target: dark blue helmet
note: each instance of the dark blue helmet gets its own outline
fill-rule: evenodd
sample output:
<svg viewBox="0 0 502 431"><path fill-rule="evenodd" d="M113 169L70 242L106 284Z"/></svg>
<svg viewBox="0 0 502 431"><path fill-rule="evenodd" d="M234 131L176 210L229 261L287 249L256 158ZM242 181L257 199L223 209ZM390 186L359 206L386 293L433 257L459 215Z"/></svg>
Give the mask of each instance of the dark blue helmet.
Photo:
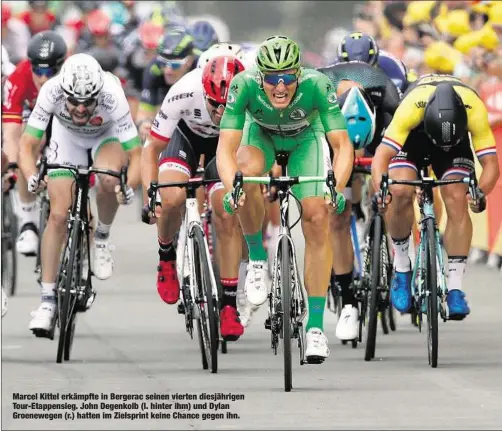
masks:
<svg viewBox="0 0 502 431"><path fill-rule="evenodd" d="M375 65L377 62L379 54L379 49L374 39L369 35L359 32L354 32L344 37L338 48L338 62L362 61L370 65Z"/></svg>
<svg viewBox="0 0 502 431"><path fill-rule="evenodd" d="M181 27L167 30L157 48L158 57L165 59L179 59L184 58L193 53L194 43L194 38L187 30Z"/></svg>
<svg viewBox="0 0 502 431"><path fill-rule="evenodd" d="M396 87L403 92L404 92L408 84L407 79L407 69L403 62L393 55L385 51L380 51L377 64L379 68L383 70L387 77L391 79Z"/></svg>
<svg viewBox="0 0 502 431"><path fill-rule="evenodd" d="M194 44L196 48L202 51L206 51L210 47L215 44L219 42L218 36L213 26L209 22L201 20L195 22L191 25L189 30L191 34L194 38Z"/></svg>

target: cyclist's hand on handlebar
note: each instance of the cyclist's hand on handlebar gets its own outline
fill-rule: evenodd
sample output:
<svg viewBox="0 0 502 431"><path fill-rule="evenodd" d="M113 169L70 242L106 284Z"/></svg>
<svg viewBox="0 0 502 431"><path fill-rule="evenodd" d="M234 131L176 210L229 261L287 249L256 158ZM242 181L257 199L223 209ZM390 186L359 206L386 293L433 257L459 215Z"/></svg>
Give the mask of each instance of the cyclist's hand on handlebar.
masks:
<svg viewBox="0 0 502 431"><path fill-rule="evenodd" d="M385 202L382 199L381 193L379 192L378 192L375 194L376 198L379 212L383 214L384 213L386 212L388 207L392 200L392 196L390 193L386 195L385 200ZM384 206L383 203L385 203L386 204Z"/></svg>
<svg viewBox="0 0 502 431"><path fill-rule="evenodd" d="M115 188L116 197L119 204L123 205L127 205L131 204L135 194L133 189L129 186L126 186L126 191L125 195L122 193L120 185L116 185Z"/></svg>
<svg viewBox="0 0 502 431"><path fill-rule="evenodd" d="M237 203L237 208L235 208L235 204L232 195L234 193L230 192L226 193L223 199L223 205L225 212L232 215L237 213L242 206L244 205L245 201L246 195L242 189L240 193L239 199Z"/></svg>
<svg viewBox="0 0 502 431"><path fill-rule="evenodd" d="M331 198L332 197L328 194L325 199L325 203L330 206L337 215L338 215L342 214L346 207L346 200L345 196L341 193L336 193L336 194L334 202L332 202Z"/></svg>
<svg viewBox="0 0 502 431"><path fill-rule="evenodd" d="M469 192L468 195L467 193L470 209L471 207L472 212L476 213L480 213L484 211L486 208L486 197L482 190L477 186L476 188L477 200L473 199Z"/></svg>
<svg viewBox="0 0 502 431"><path fill-rule="evenodd" d="M158 214L153 214L151 213L149 208L149 204L147 202L142 208L141 216L142 222L143 222L150 225L156 223L157 215Z"/></svg>
<svg viewBox="0 0 502 431"><path fill-rule="evenodd" d="M39 180L39 175L37 174L32 174L28 179L27 184L27 188L29 192L35 194L40 191L44 190L46 187L46 183L43 178Z"/></svg>

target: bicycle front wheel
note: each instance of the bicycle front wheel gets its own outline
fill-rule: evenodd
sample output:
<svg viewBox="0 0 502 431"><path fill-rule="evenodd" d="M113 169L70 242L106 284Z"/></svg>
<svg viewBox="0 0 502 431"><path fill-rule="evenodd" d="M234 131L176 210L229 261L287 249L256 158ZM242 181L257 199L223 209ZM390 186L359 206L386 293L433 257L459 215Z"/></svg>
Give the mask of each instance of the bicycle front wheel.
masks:
<svg viewBox="0 0 502 431"><path fill-rule="evenodd" d="M435 237L435 225L433 219L428 219L426 223L427 246L426 261L427 275L426 279L427 305L427 318L428 322L427 326L428 338L428 351L429 363L433 369L437 367L438 353L438 308L437 285L437 262L436 258L437 252Z"/></svg>
<svg viewBox="0 0 502 431"><path fill-rule="evenodd" d="M12 200L14 196L10 193L4 193L2 203L2 241L1 250L2 254L1 261L2 265L1 272L1 282L6 293L10 296L14 296L17 285L17 259L16 244L18 228L17 216L14 212Z"/></svg>
<svg viewBox="0 0 502 431"><path fill-rule="evenodd" d="M219 334L218 325L219 321L218 304L218 299L214 295L216 288L213 289L213 284L209 266L211 263L206 246L203 232L199 229L195 229L193 241L194 251L193 255L194 259L194 264L195 278L197 290L197 303L199 310L199 321L197 326L199 331L200 348L204 350L202 354L204 366L205 359L212 373L217 373L218 365L218 354Z"/></svg>
<svg viewBox="0 0 502 431"><path fill-rule="evenodd" d="M40 240L39 240L37 253L36 260L36 270L39 274L41 271L41 249L42 239L43 233L49 217L50 206L48 198L44 195L42 195L40 203L39 229L39 236Z"/></svg>
<svg viewBox="0 0 502 431"><path fill-rule="evenodd" d="M60 269L59 280L57 286L58 290L57 295L59 323L60 328L57 355L57 363L61 363L64 355L64 360L69 360L71 347L73 340L73 334L75 327L75 322L73 314L75 313L76 297L77 290L76 285L80 278L76 272L76 257L80 246L81 238L81 231L78 221L71 228L68 236L69 246L68 258L63 254L63 264ZM68 243L65 249L65 255L68 250Z"/></svg>
<svg viewBox="0 0 502 431"><path fill-rule="evenodd" d="M369 361L375 357L376 338L378 319L379 296L380 274L381 273L380 266L380 257L382 229L382 219L380 215L377 215L373 221L371 245L371 287L369 293L369 304L368 327L365 354L365 361Z"/></svg>
<svg viewBox="0 0 502 431"><path fill-rule="evenodd" d="M281 249L281 268L280 275L281 289L282 327L283 343L284 365L284 386L286 392L290 392L292 388L291 336L291 283L290 260L290 245L288 237L283 236L281 240L280 251Z"/></svg>

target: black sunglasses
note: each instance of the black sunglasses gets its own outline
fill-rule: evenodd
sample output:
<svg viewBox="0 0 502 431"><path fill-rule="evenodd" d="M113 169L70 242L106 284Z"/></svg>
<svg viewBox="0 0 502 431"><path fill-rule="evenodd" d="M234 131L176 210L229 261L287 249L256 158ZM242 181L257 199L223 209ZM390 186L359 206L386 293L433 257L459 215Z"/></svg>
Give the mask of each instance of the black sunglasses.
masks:
<svg viewBox="0 0 502 431"><path fill-rule="evenodd" d="M215 100L207 96L206 95L206 99L209 104L216 109L217 109L221 106L225 107L226 105L226 103L222 103L218 102Z"/></svg>
<svg viewBox="0 0 502 431"><path fill-rule="evenodd" d="M84 101L80 101L77 99L73 97L69 96L67 99L68 103L69 103L74 106L77 106L82 105L87 108L95 104L96 100L95 98L88 99Z"/></svg>

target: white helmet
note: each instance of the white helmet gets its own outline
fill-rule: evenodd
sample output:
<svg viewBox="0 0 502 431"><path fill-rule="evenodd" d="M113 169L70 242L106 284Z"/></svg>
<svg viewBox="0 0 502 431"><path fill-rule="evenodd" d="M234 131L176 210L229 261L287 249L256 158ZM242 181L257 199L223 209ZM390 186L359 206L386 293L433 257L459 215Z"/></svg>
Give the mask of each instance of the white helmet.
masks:
<svg viewBox="0 0 502 431"><path fill-rule="evenodd" d="M198 61L197 68L203 68L207 62L213 58L219 56L233 56L239 60L244 64L243 60L244 58L244 54L242 51L241 46L237 44L223 43L217 43L201 54Z"/></svg>
<svg viewBox="0 0 502 431"><path fill-rule="evenodd" d="M104 73L100 65L95 58L87 54L79 53L71 56L65 61L60 72L61 80L61 86L67 96L73 97L80 101L97 97L104 85Z"/></svg>

